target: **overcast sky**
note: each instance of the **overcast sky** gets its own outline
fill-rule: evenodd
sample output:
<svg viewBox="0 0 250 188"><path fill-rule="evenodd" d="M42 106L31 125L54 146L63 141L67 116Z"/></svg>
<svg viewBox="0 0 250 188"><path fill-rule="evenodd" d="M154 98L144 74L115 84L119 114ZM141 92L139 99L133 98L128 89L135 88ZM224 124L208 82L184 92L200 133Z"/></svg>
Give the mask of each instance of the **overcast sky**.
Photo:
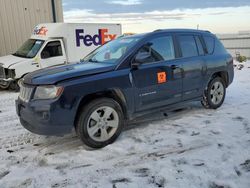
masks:
<svg viewBox="0 0 250 188"><path fill-rule="evenodd" d="M134 32L138 33L151 31L156 29L165 28L196 28L199 23L199 29L209 30L215 33L234 33L243 30L250 30L250 0L207 0L203 1L199 0L174 0L170 1L164 0L90 0L84 0L80 1L76 0L63 0L64 18L65 22L90 22L121 23L123 27L123 32Z"/></svg>

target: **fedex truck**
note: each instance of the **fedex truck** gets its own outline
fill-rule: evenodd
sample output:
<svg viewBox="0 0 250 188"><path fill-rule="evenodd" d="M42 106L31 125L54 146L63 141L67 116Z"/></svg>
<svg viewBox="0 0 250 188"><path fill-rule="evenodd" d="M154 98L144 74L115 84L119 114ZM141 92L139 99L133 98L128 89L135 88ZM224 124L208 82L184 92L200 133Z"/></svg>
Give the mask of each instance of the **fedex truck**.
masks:
<svg viewBox="0 0 250 188"><path fill-rule="evenodd" d="M6 89L6 88L15 89L17 88L17 81L29 72L48 67L63 65L69 63L74 63L78 62L97 47L102 45L109 41L121 36L121 24L95 24L87 23L83 24L71 23L44 23L36 26L30 38L13 54L1 57L0 58L0 87Z"/></svg>

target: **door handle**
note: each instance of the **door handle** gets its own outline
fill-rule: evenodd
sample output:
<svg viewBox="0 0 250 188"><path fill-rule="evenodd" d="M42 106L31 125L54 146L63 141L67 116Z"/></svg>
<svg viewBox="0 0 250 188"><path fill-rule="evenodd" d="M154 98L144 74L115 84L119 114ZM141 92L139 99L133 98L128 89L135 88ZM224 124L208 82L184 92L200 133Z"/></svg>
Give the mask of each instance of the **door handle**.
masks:
<svg viewBox="0 0 250 188"><path fill-rule="evenodd" d="M171 69L176 70L174 69L181 68L177 65L171 65Z"/></svg>

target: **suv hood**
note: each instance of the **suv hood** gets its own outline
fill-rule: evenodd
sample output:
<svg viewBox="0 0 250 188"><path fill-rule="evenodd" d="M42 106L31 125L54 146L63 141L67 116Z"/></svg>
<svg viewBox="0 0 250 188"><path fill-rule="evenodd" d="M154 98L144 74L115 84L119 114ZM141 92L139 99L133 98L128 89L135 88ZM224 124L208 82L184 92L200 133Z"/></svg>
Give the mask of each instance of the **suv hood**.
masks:
<svg viewBox="0 0 250 188"><path fill-rule="evenodd" d="M24 82L25 84L36 85L45 85L56 84L57 82L76 77L85 76L100 73L107 72L115 69L116 66L114 64L104 63L80 63L78 64L73 64L57 67L52 67L43 69L27 74L24 78Z"/></svg>
<svg viewBox="0 0 250 188"><path fill-rule="evenodd" d="M4 56L0 57L0 64L5 68L9 68L10 66L26 60L28 59L24 58L23 58L12 55L6 55L8 56Z"/></svg>

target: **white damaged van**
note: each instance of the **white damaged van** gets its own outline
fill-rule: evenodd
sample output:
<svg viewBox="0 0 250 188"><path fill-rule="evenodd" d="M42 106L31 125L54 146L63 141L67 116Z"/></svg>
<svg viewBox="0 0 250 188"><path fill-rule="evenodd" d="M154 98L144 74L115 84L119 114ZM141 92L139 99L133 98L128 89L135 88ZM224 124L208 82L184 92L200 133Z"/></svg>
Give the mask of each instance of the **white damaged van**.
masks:
<svg viewBox="0 0 250 188"><path fill-rule="evenodd" d="M18 89L17 81L28 73L43 68L67 64L68 63L74 63L78 62L97 47L102 45L107 42L121 36L121 24L94 24L88 23L84 24L80 23L46 23L44 24L40 24L36 26L31 36L14 54L0 57L0 87L4 89L10 88L11 89Z"/></svg>

